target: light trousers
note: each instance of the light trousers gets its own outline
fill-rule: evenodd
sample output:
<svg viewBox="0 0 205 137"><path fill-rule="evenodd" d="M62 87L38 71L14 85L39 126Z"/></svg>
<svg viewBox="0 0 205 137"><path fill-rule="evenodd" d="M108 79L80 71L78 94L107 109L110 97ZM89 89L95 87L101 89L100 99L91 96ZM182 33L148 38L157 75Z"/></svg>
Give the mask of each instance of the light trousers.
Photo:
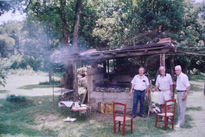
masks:
<svg viewBox="0 0 205 137"><path fill-rule="evenodd" d="M185 120L186 106L186 101L187 99L183 101L182 99L186 93L187 92L177 92L177 96L178 106L178 125L179 123L181 127L182 126L185 124Z"/></svg>

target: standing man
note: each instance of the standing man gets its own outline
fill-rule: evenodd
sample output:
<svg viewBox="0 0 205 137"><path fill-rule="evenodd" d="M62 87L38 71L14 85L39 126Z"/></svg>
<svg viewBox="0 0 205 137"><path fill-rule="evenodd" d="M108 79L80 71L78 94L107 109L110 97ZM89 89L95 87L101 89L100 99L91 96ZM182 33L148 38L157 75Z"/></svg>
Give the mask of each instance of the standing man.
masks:
<svg viewBox="0 0 205 137"><path fill-rule="evenodd" d="M180 65L177 65L175 68L175 72L177 76L176 86L177 94L178 110L178 122L176 126L174 127L180 127L184 125L185 124L185 120L186 104L187 96L190 89L190 83L187 75L182 72L182 69Z"/></svg>
<svg viewBox="0 0 205 137"><path fill-rule="evenodd" d="M140 100L140 116L143 117L144 117L144 105L145 91L147 96L147 93L149 89L149 82L148 78L144 75L144 71L145 71L143 67L140 67L138 71L139 73L140 74L136 75L135 76L131 82L131 86L130 93L128 94L132 95L134 91L133 102L133 107L132 114L133 118L137 116L137 112L138 100Z"/></svg>
<svg viewBox="0 0 205 137"><path fill-rule="evenodd" d="M166 101L170 100L171 98L172 100L173 94L173 83L172 78L170 74L166 73L166 70L164 66L160 66L159 71L160 75L158 75L156 81L155 88L152 89L153 92L157 90L158 88L160 92L159 95L159 104L162 112L164 112L165 102Z"/></svg>

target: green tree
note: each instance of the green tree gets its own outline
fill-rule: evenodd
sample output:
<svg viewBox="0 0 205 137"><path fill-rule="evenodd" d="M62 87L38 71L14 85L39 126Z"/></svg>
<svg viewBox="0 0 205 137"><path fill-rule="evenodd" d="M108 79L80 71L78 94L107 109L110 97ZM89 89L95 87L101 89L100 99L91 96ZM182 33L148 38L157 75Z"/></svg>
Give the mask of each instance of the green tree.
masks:
<svg viewBox="0 0 205 137"><path fill-rule="evenodd" d="M102 48L115 48L120 46L127 39L130 32L130 28L135 27L137 27L133 24L134 16L133 11L134 5L131 1L117 0L102 0L104 1L99 1L97 9L97 14L99 14L99 18L97 19L95 27L92 33L94 38L95 37L100 41L98 46Z"/></svg>
<svg viewBox="0 0 205 137"><path fill-rule="evenodd" d="M203 33L205 32L205 23L201 16L200 18L201 8L199 7L195 7L193 3L187 1L185 9L185 13L184 18L185 18L185 22L183 26L183 30L179 33L178 32L179 36L178 34L177 40L181 43L180 44L181 47L186 46L202 46L204 45L199 42L201 41L205 42L205 37L203 37Z"/></svg>
<svg viewBox="0 0 205 137"><path fill-rule="evenodd" d="M8 70L13 62L12 62L7 58L1 58L0 56L0 86L5 86L6 82L6 78L8 71Z"/></svg>
<svg viewBox="0 0 205 137"><path fill-rule="evenodd" d="M4 24L0 26L0 56L3 57L9 57L9 55L12 55L15 54L13 53L18 51L19 43L18 44L19 40L19 37L20 27L19 23L15 23L9 22L11 23Z"/></svg>
<svg viewBox="0 0 205 137"><path fill-rule="evenodd" d="M14 46L15 44L15 40L11 37L7 36L9 35L4 34L0 34L0 56L6 58L4 57L8 57L11 53L13 53Z"/></svg>
<svg viewBox="0 0 205 137"><path fill-rule="evenodd" d="M26 4L30 3L31 0L1 0L0 3L0 16L6 12L8 11L12 11L15 12L17 10L22 9L22 7L28 5Z"/></svg>
<svg viewBox="0 0 205 137"><path fill-rule="evenodd" d="M98 38L104 46L108 46L109 48L122 46L126 46L138 44L143 44L153 42L157 42L160 38L169 37L173 39L178 41L180 46L185 45L198 45L199 41L203 40L202 35L204 28L203 23L200 22L198 14L200 10L194 7L192 2L181 0L147 0L125 1L122 0L118 1L115 0L107 1L106 0L99 4L97 12L102 14L96 22L96 26L92 33L94 37Z"/></svg>

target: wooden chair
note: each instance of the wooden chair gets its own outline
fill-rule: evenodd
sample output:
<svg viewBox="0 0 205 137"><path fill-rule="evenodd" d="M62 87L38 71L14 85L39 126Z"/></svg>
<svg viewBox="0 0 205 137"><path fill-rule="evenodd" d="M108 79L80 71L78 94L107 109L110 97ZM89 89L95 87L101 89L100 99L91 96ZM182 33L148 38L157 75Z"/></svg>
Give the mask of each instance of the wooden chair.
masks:
<svg viewBox="0 0 205 137"><path fill-rule="evenodd" d="M116 131L116 127L118 123L118 131L120 131L122 129L122 134L124 137L125 133L125 128L126 126L130 126L131 128L131 133L133 133L133 118L130 116L131 117L127 116L126 115L126 104L119 103L115 102L113 102L113 132L115 135ZM130 124L126 124L127 121L130 121ZM122 124L122 128L121 127Z"/></svg>
<svg viewBox="0 0 205 137"><path fill-rule="evenodd" d="M174 98L173 100L169 100L165 102L165 105L164 112L158 113L156 115L155 127L157 127L158 121L160 122L164 122L164 127L166 131L167 129L168 124L170 124L172 125L172 130L174 127L175 114L176 110L176 101ZM170 122L168 120L169 118ZM158 119L161 118L163 119Z"/></svg>

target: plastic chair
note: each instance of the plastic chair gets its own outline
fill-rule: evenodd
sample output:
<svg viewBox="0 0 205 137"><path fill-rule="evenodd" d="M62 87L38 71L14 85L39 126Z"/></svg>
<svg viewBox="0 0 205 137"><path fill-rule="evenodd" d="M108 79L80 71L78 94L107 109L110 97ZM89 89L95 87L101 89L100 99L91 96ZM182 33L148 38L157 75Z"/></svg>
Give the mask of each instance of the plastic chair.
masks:
<svg viewBox="0 0 205 137"><path fill-rule="evenodd" d="M117 102L113 102L113 132L115 135L117 126L118 123L118 130L119 132L122 128L122 133L123 137L125 134L125 127L127 126L131 127L131 133L133 133L133 118L130 116L131 117L127 116L126 115L126 104L119 103ZM130 121L130 124L126 124L127 121ZM122 127L121 126L122 124Z"/></svg>
<svg viewBox="0 0 205 137"><path fill-rule="evenodd" d="M172 129L174 129L175 114L176 110L176 101L175 99L173 100L169 100L165 102L165 107L164 112L160 113L157 113L156 116L155 126L156 128L158 124L158 120L160 122L164 122L164 127L166 131L167 129L168 124L171 124L172 125ZM160 121L159 118L162 118ZM170 122L168 120L169 118Z"/></svg>

